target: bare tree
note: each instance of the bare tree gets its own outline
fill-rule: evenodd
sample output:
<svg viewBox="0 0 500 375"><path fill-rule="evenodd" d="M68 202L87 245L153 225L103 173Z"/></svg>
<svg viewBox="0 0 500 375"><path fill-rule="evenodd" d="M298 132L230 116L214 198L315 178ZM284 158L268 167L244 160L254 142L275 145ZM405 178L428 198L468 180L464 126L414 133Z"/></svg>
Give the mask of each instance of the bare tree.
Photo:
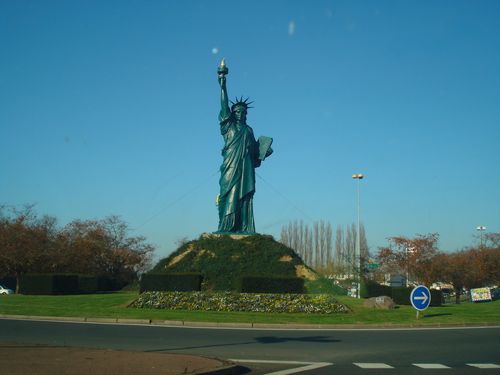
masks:
<svg viewBox="0 0 500 375"><path fill-rule="evenodd" d="M356 266L356 234L356 226L353 224L347 227L344 245L345 249L344 251L346 262L346 267L349 275L354 275Z"/></svg>
<svg viewBox="0 0 500 375"><path fill-rule="evenodd" d="M291 222L286 226L282 227L280 242L294 249L297 254L302 257L305 263L312 267L319 268L324 268L333 263L332 248L333 240L331 224L322 220L313 223L312 228L300 221Z"/></svg>
<svg viewBox="0 0 500 375"><path fill-rule="evenodd" d="M312 266L313 250L313 240L312 229L308 227L306 227L306 231L308 234L308 238L306 242L306 254L308 255L306 264Z"/></svg>
<svg viewBox="0 0 500 375"><path fill-rule="evenodd" d="M319 245L319 262L318 266L324 267L326 265L326 261L325 236L325 224L323 220L321 220L319 226L319 235L318 239Z"/></svg>
<svg viewBox="0 0 500 375"><path fill-rule="evenodd" d="M302 256L305 254L304 234L304 224L302 220L300 220L299 231L299 240L297 252Z"/></svg>
<svg viewBox="0 0 500 375"><path fill-rule="evenodd" d="M317 267L319 263L319 255L320 251L319 242L319 223L314 221L313 225L314 237L314 260L312 263L314 267Z"/></svg>
<svg viewBox="0 0 500 375"><path fill-rule="evenodd" d="M327 267L332 267L332 269L334 264L333 255L333 250L332 246L333 242L333 236L331 224L329 222L326 224L325 237L325 246L327 253L326 261Z"/></svg>
<svg viewBox="0 0 500 375"><path fill-rule="evenodd" d="M366 233L364 225L361 222L359 230L360 241L359 245L360 247L358 257L359 255L359 264L361 268L360 272L364 275L366 271L366 268L365 268L369 258L369 251L366 237Z"/></svg>
<svg viewBox="0 0 500 375"><path fill-rule="evenodd" d="M341 274L345 273L345 266L344 239L342 227L338 225L336 230L335 243L335 261L337 265L337 272Z"/></svg>
<svg viewBox="0 0 500 375"><path fill-rule="evenodd" d="M283 226L282 225L280 236L280 242L286 246L290 247L290 243L288 233L287 227Z"/></svg>

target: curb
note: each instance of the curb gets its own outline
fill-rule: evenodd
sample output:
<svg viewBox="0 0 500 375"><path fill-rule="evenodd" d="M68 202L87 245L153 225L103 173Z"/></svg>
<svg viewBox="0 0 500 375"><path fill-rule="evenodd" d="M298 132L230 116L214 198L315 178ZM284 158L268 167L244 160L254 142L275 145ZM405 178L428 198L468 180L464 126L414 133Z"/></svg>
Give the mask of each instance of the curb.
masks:
<svg viewBox="0 0 500 375"><path fill-rule="evenodd" d="M213 328L249 328L249 329L254 327L254 323L235 323L213 322L201 322L183 321L183 326L192 327L197 327L202 328L206 327ZM165 321L167 326L168 324L169 326L169 321Z"/></svg>
<svg viewBox="0 0 500 375"><path fill-rule="evenodd" d="M398 329L418 329L441 328L476 328L493 327L500 328L500 324L496 323L479 322L475 323L463 323L407 324L321 324L268 323L245 323L203 322L168 320L157 320L125 318L72 317L35 316L23 315L16 315L0 314L0 319L27 320L50 321L85 323L112 324L135 325L175 327L203 328L244 329L249 329L308 330L341 330Z"/></svg>

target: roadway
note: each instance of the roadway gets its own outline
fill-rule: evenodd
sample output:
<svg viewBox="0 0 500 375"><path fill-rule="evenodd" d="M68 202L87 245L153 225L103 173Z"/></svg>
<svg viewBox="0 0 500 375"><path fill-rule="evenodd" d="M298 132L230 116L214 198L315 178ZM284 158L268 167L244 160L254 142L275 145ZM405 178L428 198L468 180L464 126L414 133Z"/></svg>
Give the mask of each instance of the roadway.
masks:
<svg viewBox="0 0 500 375"><path fill-rule="evenodd" d="M456 374L500 374L500 327L471 328L362 330L294 330L173 327L163 326L56 322L0 319L0 341L58 346L87 347L149 352L164 352L208 356L234 360L252 370L251 374L275 373L280 374L347 374L389 372L393 373L418 374L442 373L444 368Z"/></svg>

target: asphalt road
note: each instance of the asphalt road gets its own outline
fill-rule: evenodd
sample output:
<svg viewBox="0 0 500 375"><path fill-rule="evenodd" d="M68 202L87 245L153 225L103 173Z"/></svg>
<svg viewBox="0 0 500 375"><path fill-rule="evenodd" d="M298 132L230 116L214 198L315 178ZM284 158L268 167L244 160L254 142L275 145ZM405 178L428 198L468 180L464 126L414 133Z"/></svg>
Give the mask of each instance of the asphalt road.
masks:
<svg viewBox="0 0 500 375"><path fill-rule="evenodd" d="M153 326L30 321L0 319L0 341L22 343L116 349L138 351L194 354L235 360L252 369L252 374L262 374L287 369L283 374L334 374L381 373L427 374L451 371L455 374L489 373L500 374L500 327L443 329L353 330L273 330L251 329L185 328Z"/></svg>

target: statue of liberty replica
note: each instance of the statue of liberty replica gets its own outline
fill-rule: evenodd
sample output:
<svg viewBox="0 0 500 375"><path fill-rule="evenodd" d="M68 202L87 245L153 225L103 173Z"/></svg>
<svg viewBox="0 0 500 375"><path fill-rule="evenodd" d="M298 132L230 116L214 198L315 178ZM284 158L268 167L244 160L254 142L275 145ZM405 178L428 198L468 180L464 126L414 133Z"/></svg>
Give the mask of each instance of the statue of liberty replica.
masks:
<svg viewBox="0 0 500 375"><path fill-rule="evenodd" d="M226 234L255 234L255 227L253 209L253 198L255 191L255 168L259 167L262 161L272 153L272 138L261 137L256 141L251 127L246 122L250 102L242 97L229 105L226 84L226 76L229 72L223 58L218 68L218 79L221 90L221 107L219 117L220 131L224 141L222 152L223 161L220 170L221 174L219 182L220 190L217 200L219 215L219 224L217 233Z"/></svg>

